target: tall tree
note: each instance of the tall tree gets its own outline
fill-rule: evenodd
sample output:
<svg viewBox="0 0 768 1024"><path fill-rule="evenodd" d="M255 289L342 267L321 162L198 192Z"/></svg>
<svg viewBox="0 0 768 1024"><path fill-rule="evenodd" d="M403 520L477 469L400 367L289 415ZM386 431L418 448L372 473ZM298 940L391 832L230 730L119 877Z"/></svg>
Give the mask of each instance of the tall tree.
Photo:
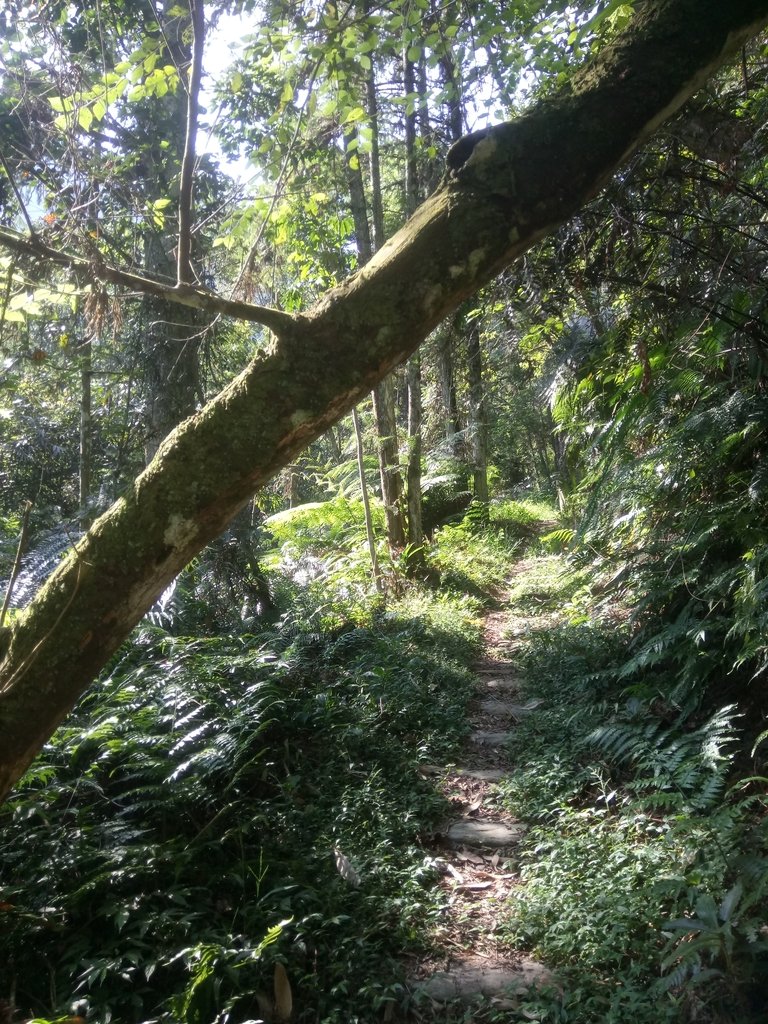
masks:
<svg viewBox="0 0 768 1024"><path fill-rule="evenodd" d="M594 196L629 153L690 96L706 77L768 20L768 0L656 0L641 6L623 34L607 44L591 63L518 120L468 135L451 149L441 186L358 274L329 292L308 313L292 314L223 298L195 285L158 280L49 245L38 236L0 228L0 244L15 253L68 268L79 275L261 324L273 331L275 342L199 413L184 421L163 443L151 465L78 542L4 639L4 654L0 669L0 796L4 796L66 713L160 592L202 546L219 533L258 488L408 356L445 315Z"/></svg>

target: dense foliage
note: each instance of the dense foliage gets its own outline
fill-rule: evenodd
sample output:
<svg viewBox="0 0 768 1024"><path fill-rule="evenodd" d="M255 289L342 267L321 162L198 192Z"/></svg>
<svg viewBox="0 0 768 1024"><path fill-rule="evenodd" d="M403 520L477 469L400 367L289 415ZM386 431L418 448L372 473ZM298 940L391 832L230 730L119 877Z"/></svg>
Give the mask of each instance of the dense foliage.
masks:
<svg viewBox="0 0 768 1024"><path fill-rule="evenodd" d="M456 598L416 599L386 610L347 598L345 622L321 603L310 615L311 595L284 612L273 626L248 635L182 635L147 622L59 733L3 810L0 850L3 929L0 989L33 1014L74 1011L97 1021L243 1021L271 1011L275 964L284 964L298 1020L363 1021L404 1000L402 952L425 943L440 903L428 886L435 876L422 843L447 811L443 801L417 771L420 764L449 756L464 732L464 708L472 687L465 667L476 649L479 627L471 605Z"/></svg>
<svg viewBox="0 0 768 1024"><path fill-rule="evenodd" d="M25 1014L77 1014L97 1022L242 1022L288 1014L297 1022L368 1023L410 1010L403 956L427 948L442 905L427 841L447 810L418 767L455 756L463 736L482 609L505 592L513 614L532 618L522 663L541 709L518 725L501 800L532 827L521 854L524 883L503 926L510 946L531 948L559 970L563 990L521 1002L521 1018L561 1024L760 1024L768 1010L766 789L768 628L767 184L768 49L759 41L648 144L587 208L434 332L414 364L393 374L389 428L368 403L313 444L177 579L53 739L0 814L0 996ZM360 266L439 180L446 152L461 134L525 109L628 22L633 3L475 2L458 5L405 0L380 5L208 2L208 53L238 33L235 60L205 83L200 125L214 141L197 152L190 261L199 282L296 312ZM176 310L147 297L136 304L25 256L0 256L0 575L9 578L28 515L28 545L0 627L23 607L72 541L145 465L167 431L219 389L267 339L262 328ZM0 222L33 231L45 242L174 280L194 4L13 2L0 15ZM393 544L386 474L406 477L397 511L423 531ZM501 1021L489 1005L472 1019Z"/></svg>

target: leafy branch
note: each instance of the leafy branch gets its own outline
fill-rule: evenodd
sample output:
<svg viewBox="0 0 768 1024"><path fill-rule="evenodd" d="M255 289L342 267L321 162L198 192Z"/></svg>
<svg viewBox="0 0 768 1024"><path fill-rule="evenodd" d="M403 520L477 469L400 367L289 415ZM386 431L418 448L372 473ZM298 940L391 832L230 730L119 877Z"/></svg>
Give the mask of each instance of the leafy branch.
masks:
<svg viewBox="0 0 768 1024"><path fill-rule="evenodd" d="M173 285L158 278L117 268L96 257L90 259L50 246L35 236L27 236L10 228L0 227L0 244L14 252L37 259L41 258L53 265L66 267L73 271L84 272L92 279L125 287L141 294L153 295L171 303L262 324L280 336L295 322L292 316L279 310L242 301L225 298L204 287L184 282Z"/></svg>

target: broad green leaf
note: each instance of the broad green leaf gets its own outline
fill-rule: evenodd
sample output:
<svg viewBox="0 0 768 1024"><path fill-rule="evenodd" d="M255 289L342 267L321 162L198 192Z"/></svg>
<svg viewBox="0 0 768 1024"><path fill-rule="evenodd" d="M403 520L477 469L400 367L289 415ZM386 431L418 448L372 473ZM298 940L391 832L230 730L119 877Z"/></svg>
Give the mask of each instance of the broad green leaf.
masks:
<svg viewBox="0 0 768 1024"><path fill-rule="evenodd" d="M360 106L354 107L347 113L342 122L343 125L354 123L363 120L366 116L366 112L364 108Z"/></svg>

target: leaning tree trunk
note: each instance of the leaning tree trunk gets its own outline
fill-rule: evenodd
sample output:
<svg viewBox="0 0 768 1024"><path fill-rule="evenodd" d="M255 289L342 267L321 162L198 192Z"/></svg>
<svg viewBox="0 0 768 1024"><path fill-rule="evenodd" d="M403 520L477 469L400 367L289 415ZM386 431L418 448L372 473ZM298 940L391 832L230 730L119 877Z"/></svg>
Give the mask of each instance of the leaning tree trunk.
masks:
<svg viewBox="0 0 768 1024"><path fill-rule="evenodd" d="M694 92L712 71L768 20L768 0L658 0L640 5L627 30L558 93L517 120L470 135L449 151L444 183L362 271L329 293L308 313L292 315L226 299L192 287L167 287L168 298L266 325L277 335L270 351L261 353L202 411L186 420L164 441L152 463L73 548L22 615L0 638L0 800L4 797L66 714L161 592L199 550L222 530L255 492L410 355L442 318L591 198L641 142ZM158 282L49 247L44 241L0 226L0 243L12 251L90 274L92 279L152 290Z"/></svg>

